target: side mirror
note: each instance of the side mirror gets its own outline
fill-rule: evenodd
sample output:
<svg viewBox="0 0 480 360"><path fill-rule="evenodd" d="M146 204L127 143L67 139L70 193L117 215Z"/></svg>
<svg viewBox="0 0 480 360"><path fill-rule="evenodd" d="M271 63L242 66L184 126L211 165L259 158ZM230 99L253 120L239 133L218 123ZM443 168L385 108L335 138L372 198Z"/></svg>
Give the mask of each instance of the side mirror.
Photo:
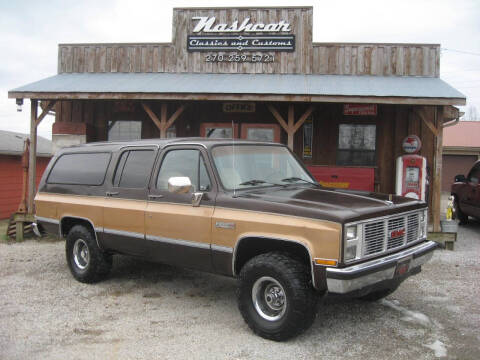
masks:
<svg viewBox="0 0 480 360"><path fill-rule="evenodd" d="M456 175L454 179L455 182L466 182L466 179L464 175Z"/></svg>
<svg viewBox="0 0 480 360"><path fill-rule="evenodd" d="M190 192L192 185L190 180L189 177L170 177L168 180L168 191L172 193L178 194L182 194Z"/></svg>

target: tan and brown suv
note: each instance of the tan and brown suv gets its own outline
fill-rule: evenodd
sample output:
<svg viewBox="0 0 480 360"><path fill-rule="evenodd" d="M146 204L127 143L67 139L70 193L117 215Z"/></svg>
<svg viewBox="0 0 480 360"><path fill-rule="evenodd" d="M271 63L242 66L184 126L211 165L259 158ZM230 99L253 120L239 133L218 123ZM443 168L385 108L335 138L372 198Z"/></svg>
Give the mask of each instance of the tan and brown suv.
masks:
<svg viewBox="0 0 480 360"><path fill-rule="evenodd" d="M238 278L238 306L248 325L260 336L275 340L285 340L307 329L314 321L317 298L328 293L346 294L369 300L379 299L394 291L405 278L420 271L421 266L431 257L435 244L426 240L427 220L426 203L406 198L354 191L322 188L284 145L240 141L195 139L172 139L109 143L96 143L63 149L51 161L43 176L36 199L37 224L39 228L65 237L67 261L73 275L77 280L90 283L103 279L111 269L113 254L132 255L155 261L207 271Z"/></svg>

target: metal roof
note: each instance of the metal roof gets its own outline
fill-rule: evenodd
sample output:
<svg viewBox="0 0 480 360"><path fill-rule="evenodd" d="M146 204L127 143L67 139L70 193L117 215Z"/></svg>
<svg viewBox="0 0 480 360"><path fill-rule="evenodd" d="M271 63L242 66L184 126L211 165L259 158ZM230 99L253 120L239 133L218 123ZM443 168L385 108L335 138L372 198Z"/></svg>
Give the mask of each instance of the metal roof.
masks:
<svg viewBox="0 0 480 360"><path fill-rule="evenodd" d="M0 154L5 155L22 155L24 150L24 143L25 139L29 138L29 135L25 134L2 130L0 130ZM49 140L39 136L37 136L37 156L44 157L49 157L53 155L52 148L52 142Z"/></svg>
<svg viewBox="0 0 480 360"><path fill-rule="evenodd" d="M24 97L56 99L79 98L129 98L128 94L136 94L131 98L156 99L164 97L174 99L176 93L179 99L199 99L198 95L205 94L215 95L218 100L233 98L227 95L243 95L242 99L257 100L277 100L303 101L324 101L335 101L334 97L352 97L361 102L364 97L370 102L376 98L382 103L395 103L395 98L409 98L411 104L435 104L434 99L443 99L442 104L463 105L466 99L464 95L439 78L429 77L399 77L299 74L223 74L177 73L63 73L9 91L9 98ZM289 99L285 96L298 96Z"/></svg>
<svg viewBox="0 0 480 360"><path fill-rule="evenodd" d="M443 131L443 147L453 147L476 148L480 148L480 121L460 121L454 126L445 127Z"/></svg>

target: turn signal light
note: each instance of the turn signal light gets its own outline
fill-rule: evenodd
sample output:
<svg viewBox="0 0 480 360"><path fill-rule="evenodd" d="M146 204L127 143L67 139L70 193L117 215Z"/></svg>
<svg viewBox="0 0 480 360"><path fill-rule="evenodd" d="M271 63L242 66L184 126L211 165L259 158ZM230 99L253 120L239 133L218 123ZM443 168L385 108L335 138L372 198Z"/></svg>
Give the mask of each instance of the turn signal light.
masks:
<svg viewBox="0 0 480 360"><path fill-rule="evenodd" d="M319 258L315 259L315 264L320 265L335 266L337 265L337 261L336 260L322 259L317 259Z"/></svg>

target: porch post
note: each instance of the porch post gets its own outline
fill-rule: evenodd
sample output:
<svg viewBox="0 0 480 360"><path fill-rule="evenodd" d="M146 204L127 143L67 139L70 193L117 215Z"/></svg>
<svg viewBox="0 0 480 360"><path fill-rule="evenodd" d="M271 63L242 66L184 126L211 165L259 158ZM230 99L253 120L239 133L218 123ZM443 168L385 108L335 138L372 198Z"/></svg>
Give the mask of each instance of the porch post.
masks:
<svg viewBox="0 0 480 360"><path fill-rule="evenodd" d="M29 161L28 184L28 191L27 214L34 214L34 200L36 189L36 163L37 141L37 122L38 100L34 99L31 99L31 111L30 134L30 144Z"/></svg>
<svg viewBox="0 0 480 360"><path fill-rule="evenodd" d="M441 185L442 163L443 130L442 128L444 115L443 106L437 106L435 109L435 124L437 132L436 136L434 138L434 163L432 185L432 206L433 228L433 232L440 232L441 230L440 224L441 202Z"/></svg>

